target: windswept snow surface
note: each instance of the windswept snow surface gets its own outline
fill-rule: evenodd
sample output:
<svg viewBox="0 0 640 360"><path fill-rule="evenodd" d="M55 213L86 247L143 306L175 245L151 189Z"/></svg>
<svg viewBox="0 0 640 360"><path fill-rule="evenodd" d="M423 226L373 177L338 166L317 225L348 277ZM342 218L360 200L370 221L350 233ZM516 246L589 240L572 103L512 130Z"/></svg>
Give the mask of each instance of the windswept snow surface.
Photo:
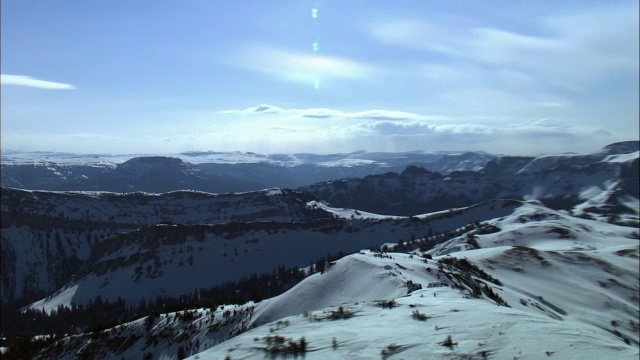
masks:
<svg viewBox="0 0 640 360"><path fill-rule="evenodd" d="M385 359L389 358L408 359L540 359L550 357L561 359L637 359L638 353L637 348L626 345L611 335L595 329L551 319L543 315L533 314L517 309L497 306L485 300L463 298L458 291L447 288L437 288L417 291L408 296L396 299L397 305L394 309L385 309L373 302L363 302L345 305L346 310L356 314L351 319L315 320L324 317L336 308L313 311L306 316L297 315L255 329L189 358L202 360L230 358L235 359L269 358L269 339L278 336L296 341L303 337L307 343L307 351L303 359ZM424 321L411 318L415 310L428 318ZM442 345L450 335L454 345L450 347Z"/></svg>

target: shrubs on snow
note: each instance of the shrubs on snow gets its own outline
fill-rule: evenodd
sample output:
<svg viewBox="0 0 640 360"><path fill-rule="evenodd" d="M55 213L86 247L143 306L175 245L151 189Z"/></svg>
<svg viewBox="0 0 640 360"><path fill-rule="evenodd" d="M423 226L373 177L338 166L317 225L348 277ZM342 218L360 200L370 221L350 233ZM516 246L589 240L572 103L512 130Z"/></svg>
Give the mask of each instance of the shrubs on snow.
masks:
<svg viewBox="0 0 640 360"><path fill-rule="evenodd" d="M347 310L345 310L341 305L337 310L333 311L331 311L327 317L328 319L333 320L344 319L348 319L354 316L355 312Z"/></svg>
<svg viewBox="0 0 640 360"><path fill-rule="evenodd" d="M384 309L391 309L397 306L397 302L396 304L395 300L381 300L376 302L378 306L382 307Z"/></svg>
<svg viewBox="0 0 640 360"><path fill-rule="evenodd" d="M451 335L448 335L446 339L444 341L440 342L440 345L448 347L452 349L453 347L453 346L457 345L457 342L454 342L452 339Z"/></svg>
<svg viewBox="0 0 640 360"><path fill-rule="evenodd" d="M396 354L404 350L406 350L407 346L402 345L398 345L394 343L393 343L381 350L381 355L383 360L385 360L392 355Z"/></svg>
<svg viewBox="0 0 640 360"><path fill-rule="evenodd" d="M304 354L307 350L307 343L306 338L302 337L297 341L290 338L286 338L282 336L276 335L274 336L268 336L264 338L267 345L264 349L264 351L273 356L284 355L282 356Z"/></svg>
<svg viewBox="0 0 640 360"><path fill-rule="evenodd" d="M423 314L416 310L414 310L412 314L412 318L416 320L422 321L426 321L428 318L429 317L425 314Z"/></svg>

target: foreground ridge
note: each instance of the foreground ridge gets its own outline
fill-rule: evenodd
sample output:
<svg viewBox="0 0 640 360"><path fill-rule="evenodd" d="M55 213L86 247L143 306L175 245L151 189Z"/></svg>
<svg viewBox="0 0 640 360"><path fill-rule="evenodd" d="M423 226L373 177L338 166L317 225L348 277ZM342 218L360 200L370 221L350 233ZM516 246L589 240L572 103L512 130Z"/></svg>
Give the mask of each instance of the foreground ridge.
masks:
<svg viewBox="0 0 640 360"><path fill-rule="evenodd" d="M304 354L305 358L390 358L396 354L410 358L448 358L452 356L472 358L605 358L633 359L638 357L638 330L639 250L637 229L574 217L532 202L522 203L508 215L489 220L458 235L425 252L397 253L364 250L331 263L323 272L311 275L283 294L260 302L215 308L195 309L147 317L103 331L71 336L57 342L40 353L39 358L70 358L79 354L109 358L148 356L152 358L175 358L191 355L193 359L237 359L270 356L294 356ZM390 251L408 244L390 243L384 246Z"/></svg>

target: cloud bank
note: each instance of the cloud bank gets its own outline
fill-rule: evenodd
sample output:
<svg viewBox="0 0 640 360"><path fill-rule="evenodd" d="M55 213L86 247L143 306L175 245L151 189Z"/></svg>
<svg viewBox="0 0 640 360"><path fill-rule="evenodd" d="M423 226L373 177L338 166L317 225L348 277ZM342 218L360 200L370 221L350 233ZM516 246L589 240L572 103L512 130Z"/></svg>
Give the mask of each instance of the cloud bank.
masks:
<svg viewBox="0 0 640 360"><path fill-rule="evenodd" d="M535 118L505 121L496 121L481 117L457 118L383 109L356 111L345 111L327 108L288 109L272 105L262 104L255 107L219 112L223 119L216 118L216 128L225 132L224 136L214 136L213 132L201 135L200 140L210 139L221 146L229 146L219 140L224 138L238 146L256 146L252 150L266 152L317 151L321 152L367 150L401 151L418 150L436 151L445 150L480 150L503 154L507 148L511 154L533 155L543 152L592 152L609 143L621 140L608 131L600 127L576 126L561 120L550 118ZM221 127L222 122L227 126Z"/></svg>
<svg viewBox="0 0 640 360"><path fill-rule="evenodd" d="M544 118L505 122L493 122L481 117L467 118L451 118L384 109L353 111L326 108L292 109L267 104L204 115L198 121L182 122L180 128L171 128L170 135L158 125L154 128L129 128L127 134L110 135L86 134L3 134L3 146L18 150L64 149L63 151L104 152L117 147L116 153L176 153L186 151L251 151L261 153L278 153L307 152L324 153L347 152L359 150L380 151L482 151L520 155L534 155L545 153L579 152L583 153L596 152L605 145L618 141L628 140L599 127L577 126L558 119ZM25 144L30 144L32 148L25 148Z"/></svg>

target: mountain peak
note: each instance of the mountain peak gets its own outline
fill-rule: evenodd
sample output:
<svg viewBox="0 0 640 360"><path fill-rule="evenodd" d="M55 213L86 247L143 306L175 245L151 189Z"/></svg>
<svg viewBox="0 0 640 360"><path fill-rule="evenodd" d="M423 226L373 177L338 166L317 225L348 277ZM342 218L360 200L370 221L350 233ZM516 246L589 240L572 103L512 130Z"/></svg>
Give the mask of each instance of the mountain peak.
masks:
<svg viewBox="0 0 640 360"><path fill-rule="evenodd" d="M401 174L402 175L413 175L428 174L432 173L430 171L422 167L417 166L413 165L409 165Z"/></svg>
<svg viewBox="0 0 640 360"><path fill-rule="evenodd" d="M175 166L182 166L186 164L182 159L172 157L162 156L145 156L141 157L136 157L126 161L118 165L118 169L123 169L132 166L142 166L140 165L149 166L164 166L168 165Z"/></svg>

